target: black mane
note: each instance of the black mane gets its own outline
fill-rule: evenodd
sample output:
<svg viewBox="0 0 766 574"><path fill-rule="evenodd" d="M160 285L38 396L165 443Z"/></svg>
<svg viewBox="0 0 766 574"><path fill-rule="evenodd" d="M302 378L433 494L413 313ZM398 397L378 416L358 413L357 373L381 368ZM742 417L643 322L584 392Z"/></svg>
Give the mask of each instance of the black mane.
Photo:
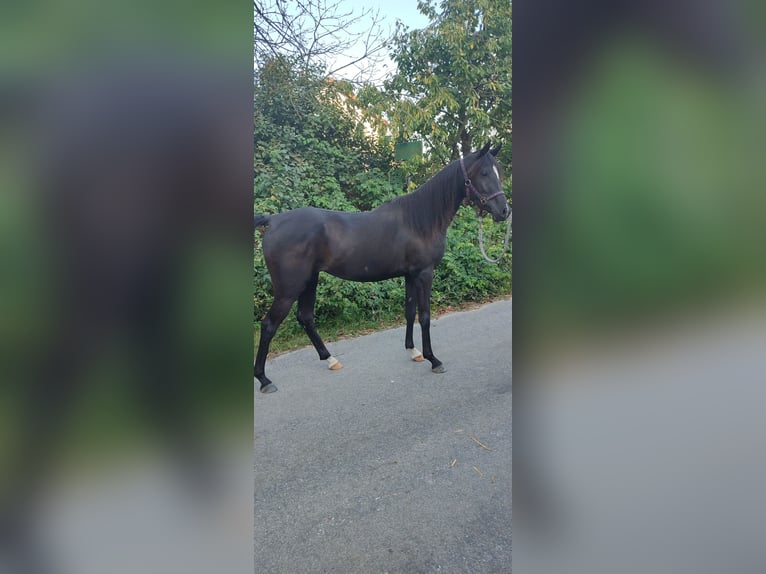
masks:
<svg viewBox="0 0 766 574"><path fill-rule="evenodd" d="M463 184L464 178L461 172L460 162L457 160L450 163L415 190L405 195L394 198L380 205L376 210L396 210L401 214L402 222L423 235L429 235L437 231L444 231L449 225L465 196L465 192Z"/></svg>

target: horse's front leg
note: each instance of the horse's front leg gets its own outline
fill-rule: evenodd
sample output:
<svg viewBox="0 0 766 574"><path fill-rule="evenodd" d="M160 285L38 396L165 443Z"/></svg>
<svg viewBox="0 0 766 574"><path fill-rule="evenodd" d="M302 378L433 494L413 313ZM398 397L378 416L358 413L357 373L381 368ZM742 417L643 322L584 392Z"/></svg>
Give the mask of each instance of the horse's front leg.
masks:
<svg viewBox="0 0 766 574"><path fill-rule="evenodd" d="M413 329L417 306L417 295L415 285L415 281L413 277L405 276L405 314L406 322L405 345L405 349L410 351L412 360L419 362L424 361L423 354L414 346L413 335Z"/></svg>
<svg viewBox="0 0 766 574"><path fill-rule="evenodd" d="M433 278L433 268L428 268L415 277L415 288L417 297L418 317L422 334L423 354L431 363L433 373L444 373L446 370L441 361L436 358L432 350L430 338L430 300Z"/></svg>

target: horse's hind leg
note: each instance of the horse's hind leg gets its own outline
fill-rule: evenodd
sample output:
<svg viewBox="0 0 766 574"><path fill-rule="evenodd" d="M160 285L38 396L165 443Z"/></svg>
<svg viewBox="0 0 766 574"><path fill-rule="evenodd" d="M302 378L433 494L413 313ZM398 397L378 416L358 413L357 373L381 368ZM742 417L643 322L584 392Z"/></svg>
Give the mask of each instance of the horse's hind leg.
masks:
<svg viewBox="0 0 766 574"><path fill-rule="evenodd" d="M328 367L332 370L337 370L342 368L342 364L330 354L320 336L316 330L314 318L314 310L316 299L316 291L318 283L318 274L314 274L310 279L305 289L299 297L298 301L297 318L299 322L305 331L318 353L320 360L327 361Z"/></svg>
<svg viewBox="0 0 766 574"><path fill-rule="evenodd" d="M405 349L410 351L412 360L420 362L424 361L423 354L414 346L413 335L413 330L417 304L417 297L414 280L409 276L405 276L405 289L406 293L405 306L406 330L405 337Z"/></svg>
<svg viewBox="0 0 766 574"><path fill-rule="evenodd" d="M272 340L276 331L289 312L294 299L286 297L276 297L269 311L261 324L261 329L260 340L254 367L254 376L260 383L260 391L264 393L276 392L277 388L265 375L265 364L271 340Z"/></svg>

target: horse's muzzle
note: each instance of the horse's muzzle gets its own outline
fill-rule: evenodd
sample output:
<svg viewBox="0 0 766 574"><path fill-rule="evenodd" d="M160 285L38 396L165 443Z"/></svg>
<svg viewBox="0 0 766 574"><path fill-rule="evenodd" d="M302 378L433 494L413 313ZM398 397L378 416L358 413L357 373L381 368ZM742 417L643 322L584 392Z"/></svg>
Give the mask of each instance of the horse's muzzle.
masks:
<svg viewBox="0 0 766 574"><path fill-rule="evenodd" d="M493 213L492 215L495 222L499 222L507 220L510 214L510 206L506 203L501 213L497 214Z"/></svg>

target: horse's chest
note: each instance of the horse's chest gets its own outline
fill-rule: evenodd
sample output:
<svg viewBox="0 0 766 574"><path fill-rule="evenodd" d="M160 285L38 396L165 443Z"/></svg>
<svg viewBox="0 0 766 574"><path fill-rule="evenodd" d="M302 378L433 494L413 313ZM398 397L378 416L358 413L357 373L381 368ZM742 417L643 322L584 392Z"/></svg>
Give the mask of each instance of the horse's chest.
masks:
<svg viewBox="0 0 766 574"><path fill-rule="evenodd" d="M413 240L408 246L406 259L407 263L408 271L416 270L437 265L444 256L446 243L445 238L438 237L433 241L426 241L421 239Z"/></svg>

